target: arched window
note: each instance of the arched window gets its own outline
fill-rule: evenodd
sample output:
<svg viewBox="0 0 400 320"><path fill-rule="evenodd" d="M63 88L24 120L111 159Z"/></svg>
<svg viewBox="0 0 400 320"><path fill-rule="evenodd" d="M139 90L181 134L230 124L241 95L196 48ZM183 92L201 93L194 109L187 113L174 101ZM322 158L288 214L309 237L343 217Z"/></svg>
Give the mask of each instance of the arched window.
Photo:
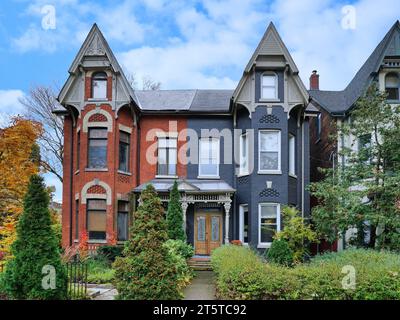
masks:
<svg viewBox="0 0 400 320"><path fill-rule="evenodd" d="M400 85L399 76L397 73L388 73L385 78L385 88L388 95L387 98L389 100L399 100L399 89Z"/></svg>
<svg viewBox="0 0 400 320"><path fill-rule="evenodd" d="M276 74L272 72L266 72L262 74L261 81L261 98L264 99L276 99L278 98L277 89L278 83Z"/></svg>
<svg viewBox="0 0 400 320"><path fill-rule="evenodd" d="M92 98L97 99L105 99L107 96L107 74L104 72L98 72L92 75Z"/></svg>

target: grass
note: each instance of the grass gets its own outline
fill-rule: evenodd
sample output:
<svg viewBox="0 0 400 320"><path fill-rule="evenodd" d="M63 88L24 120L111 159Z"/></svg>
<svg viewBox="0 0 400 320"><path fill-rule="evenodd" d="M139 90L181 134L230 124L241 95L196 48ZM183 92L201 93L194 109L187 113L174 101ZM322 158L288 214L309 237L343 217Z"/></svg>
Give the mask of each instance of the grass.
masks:
<svg viewBox="0 0 400 320"><path fill-rule="evenodd" d="M101 284L107 284L112 282L114 278L115 271L111 267L111 263L106 259L100 256L96 256L88 259L87 261L88 267L88 283Z"/></svg>

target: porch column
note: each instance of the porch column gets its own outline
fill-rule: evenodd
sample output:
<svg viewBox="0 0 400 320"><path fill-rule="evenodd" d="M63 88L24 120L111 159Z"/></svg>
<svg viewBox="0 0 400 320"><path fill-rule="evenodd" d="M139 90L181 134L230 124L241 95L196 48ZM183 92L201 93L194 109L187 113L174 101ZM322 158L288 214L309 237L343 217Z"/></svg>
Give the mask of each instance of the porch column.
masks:
<svg viewBox="0 0 400 320"><path fill-rule="evenodd" d="M225 215L225 244L229 244L229 222L230 212L231 204L231 200L228 200L230 201L224 203Z"/></svg>
<svg viewBox="0 0 400 320"><path fill-rule="evenodd" d="M182 210L183 222L183 228L186 236L186 214L188 206L188 202L184 201L182 202L181 203Z"/></svg>

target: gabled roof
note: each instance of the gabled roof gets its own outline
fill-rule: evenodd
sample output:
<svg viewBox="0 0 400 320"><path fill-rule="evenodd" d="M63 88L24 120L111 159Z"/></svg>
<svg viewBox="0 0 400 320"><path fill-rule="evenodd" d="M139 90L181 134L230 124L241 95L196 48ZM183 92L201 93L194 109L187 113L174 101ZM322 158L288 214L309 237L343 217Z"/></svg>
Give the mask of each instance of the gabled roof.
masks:
<svg viewBox="0 0 400 320"><path fill-rule="evenodd" d="M225 113L230 112L230 104L233 92L233 90L158 90L154 91L148 90L137 90L135 91L141 111L160 111L169 112L173 111L177 112L210 113Z"/></svg>
<svg viewBox="0 0 400 320"><path fill-rule="evenodd" d="M70 75L68 79L64 85L58 97L58 101L62 101L65 96L77 73L80 65L82 64L83 59L86 55L93 56L106 56L110 62L110 64L114 71L115 72L121 75L122 82L129 95L136 104L138 104L134 91L124 75L123 71L118 62L106 40L95 22L92 27L76 56L71 65L68 71Z"/></svg>
<svg viewBox="0 0 400 320"><path fill-rule="evenodd" d="M238 95L243 85L246 80L247 76L256 62L258 56L263 55L269 55L273 56L282 55L284 58L291 71L294 75L298 75L299 71L294 61L282 39L279 34L273 22L270 22L263 36L254 52L246 66L244 70L243 75L238 84L234 92L234 98ZM308 95L307 90L300 78L298 79L294 78L294 79L304 97L308 99Z"/></svg>
<svg viewBox="0 0 400 320"><path fill-rule="evenodd" d="M333 115L338 115L343 114L350 110L359 97L363 95L373 79L376 72L378 72L386 51L392 39L395 32L400 32L400 22L397 20L363 65L345 89L341 91L308 90L310 95L321 107L325 109Z"/></svg>

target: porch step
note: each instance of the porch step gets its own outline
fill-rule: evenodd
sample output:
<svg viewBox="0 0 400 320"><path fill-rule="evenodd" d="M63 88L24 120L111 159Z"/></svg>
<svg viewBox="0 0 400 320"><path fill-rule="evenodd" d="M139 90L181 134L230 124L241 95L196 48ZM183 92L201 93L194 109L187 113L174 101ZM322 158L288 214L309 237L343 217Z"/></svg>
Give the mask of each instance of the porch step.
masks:
<svg viewBox="0 0 400 320"><path fill-rule="evenodd" d="M194 269L196 271L211 271L212 269L211 262L210 258L201 258L193 257L188 261L188 265Z"/></svg>

